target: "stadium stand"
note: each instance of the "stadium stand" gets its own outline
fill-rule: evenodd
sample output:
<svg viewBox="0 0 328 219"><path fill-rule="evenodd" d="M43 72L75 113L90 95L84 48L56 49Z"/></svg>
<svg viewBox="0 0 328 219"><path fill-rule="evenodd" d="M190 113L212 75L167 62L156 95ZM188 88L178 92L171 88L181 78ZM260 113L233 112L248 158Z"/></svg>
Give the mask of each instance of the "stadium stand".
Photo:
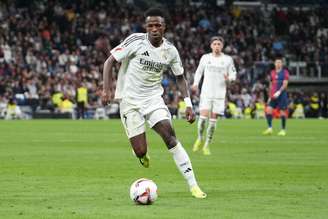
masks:
<svg viewBox="0 0 328 219"><path fill-rule="evenodd" d="M147 1L68 1L20 1L0 1L0 117L5 117L9 100L14 99L26 118L74 118L75 114L77 90L81 83L85 85L88 94L85 118L97 118L118 117L118 107L116 103L103 109L99 96L99 89L101 82L101 66L105 57L95 49L94 43L99 36L105 35L113 48L123 39L133 32L143 32L143 8L147 7ZM272 58L277 54L283 54L291 75L289 115L296 118L312 117L317 118L327 118L328 50L328 18L325 14L328 6L285 7L274 0L272 4L250 6L238 5L216 5L216 1L209 1L205 3L198 1L156 1L167 8L169 16L166 38L175 44L179 51L185 68L187 78L190 84L201 55L209 51L208 43L211 36L220 35L226 39L225 52L233 57L238 70L238 80L229 88L226 117L243 118L263 118L263 108L267 98L268 83L267 78L268 72L272 65ZM165 91L164 97L172 114L178 117L180 97L173 77L169 74L165 74L162 83ZM193 95L193 101L197 107L198 98Z"/></svg>

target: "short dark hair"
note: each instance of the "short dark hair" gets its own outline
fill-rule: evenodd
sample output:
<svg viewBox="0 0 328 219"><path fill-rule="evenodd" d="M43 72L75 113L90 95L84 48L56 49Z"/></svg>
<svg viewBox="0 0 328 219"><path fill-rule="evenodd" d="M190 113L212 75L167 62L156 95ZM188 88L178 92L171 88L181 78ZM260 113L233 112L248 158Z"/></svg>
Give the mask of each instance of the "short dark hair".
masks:
<svg viewBox="0 0 328 219"><path fill-rule="evenodd" d="M274 60L283 60L283 58L284 58L282 54L276 54Z"/></svg>
<svg viewBox="0 0 328 219"><path fill-rule="evenodd" d="M164 20L166 19L166 15L164 11L160 8L150 8L144 13L144 17L146 18L150 16L159 16L163 18Z"/></svg>
<svg viewBox="0 0 328 219"><path fill-rule="evenodd" d="M223 37L219 36L215 36L211 37L210 42L211 44L216 40L223 42L221 43L224 44L224 40Z"/></svg>

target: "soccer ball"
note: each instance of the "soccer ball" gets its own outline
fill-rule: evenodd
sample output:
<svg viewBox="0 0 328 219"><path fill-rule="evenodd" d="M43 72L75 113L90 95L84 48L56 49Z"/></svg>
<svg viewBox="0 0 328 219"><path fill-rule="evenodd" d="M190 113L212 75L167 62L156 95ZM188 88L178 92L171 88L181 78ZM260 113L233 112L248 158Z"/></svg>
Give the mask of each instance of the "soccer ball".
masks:
<svg viewBox="0 0 328 219"><path fill-rule="evenodd" d="M152 204L157 198L158 197L157 192L157 187L155 183L151 180L145 178L141 178L132 183L132 184L130 188L130 196L131 200L138 204L147 205Z"/></svg>

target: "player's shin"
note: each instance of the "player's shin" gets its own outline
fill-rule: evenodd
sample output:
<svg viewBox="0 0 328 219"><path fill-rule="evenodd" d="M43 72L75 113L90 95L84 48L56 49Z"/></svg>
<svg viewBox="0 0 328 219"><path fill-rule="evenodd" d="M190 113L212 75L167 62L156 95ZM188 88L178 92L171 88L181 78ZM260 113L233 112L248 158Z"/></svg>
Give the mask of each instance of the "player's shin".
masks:
<svg viewBox="0 0 328 219"><path fill-rule="evenodd" d="M199 150L202 144L203 140L203 133L204 131L207 118L208 117L200 116L198 120L197 129L198 132L198 136L193 146L193 151L195 152Z"/></svg>
<svg viewBox="0 0 328 219"><path fill-rule="evenodd" d="M207 131L207 135L206 140L204 147L204 148L208 148L213 138L214 132L216 128L216 124L217 120L215 119L211 119L210 118L208 127Z"/></svg>
<svg viewBox="0 0 328 219"><path fill-rule="evenodd" d="M197 126L198 130L198 140L201 141L203 140L203 133L204 131L207 118L203 116L200 116L198 122Z"/></svg>
<svg viewBox="0 0 328 219"><path fill-rule="evenodd" d="M183 176L186 180L190 188L191 188L198 185L197 184L194 174L191 162L187 153L183 147L179 141L178 144L174 147L169 150L172 154L177 167L182 174Z"/></svg>
<svg viewBox="0 0 328 219"><path fill-rule="evenodd" d="M266 114L266 118L268 126L268 128L270 128L271 130L272 126L272 114Z"/></svg>
<svg viewBox="0 0 328 219"><path fill-rule="evenodd" d="M285 130L286 128L286 117L287 116L283 115L281 117L281 126L282 130Z"/></svg>

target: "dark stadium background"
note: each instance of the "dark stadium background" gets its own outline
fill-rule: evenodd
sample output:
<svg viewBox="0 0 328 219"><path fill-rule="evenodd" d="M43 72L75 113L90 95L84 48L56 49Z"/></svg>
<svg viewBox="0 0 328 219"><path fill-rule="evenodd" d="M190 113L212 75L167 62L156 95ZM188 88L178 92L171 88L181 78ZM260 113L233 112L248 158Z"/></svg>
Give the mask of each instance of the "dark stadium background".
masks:
<svg viewBox="0 0 328 219"><path fill-rule="evenodd" d="M23 118L67 118L76 117L76 89L80 86L86 86L88 90L88 100L86 118L94 118L96 110L100 119L104 116L118 117L118 105L114 103L104 108L100 105L99 90L101 83L101 67L106 57L94 47L95 42L100 36L108 39L112 48L131 33L144 31L142 24L144 20L143 11L152 6L159 6L166 9L168 17L167 39L175 44L180 53L188 82L192 83L194 73L201 55L209 51L208 41L212 35L222 35L226 41L225 52L233 57L238 70L238 80L228 89L226 117L247 117L256 118L262 115L261 110L267 99L268 80L267 75L272 66L272 59L278 54L282 54L291 75L289 87L289 117L327 117L328 51L328 19L326 15L327 1L311 1L307 0L291 1L274 0L269 1L173 1L144 1L140 0L122 1L27 1L1 1L0 6L0 117L4 119L8 102L16 103L23 113ZM173 115L179 117L178 106L182 99L177 89L172 76L168 73L163 77L164 97ZM197 111L198 97L193 94L193 100ZM61 105L64 98L68 101L68 109ZM242 113L234 112L235 107Z"/></svg>
<svg viewBox="0 0 328 219"><path fill-rule="evenodd" d="M248 219L265 218L326 219L328 214L328 141L327 104L328 82L328 1L322 0L212 1L163 0L159 1L133 0L112 1L80 0L0 0L0 219L30 218L67 219L97 218L102 219L154 219L196 219L237 218ZM238 73L238 80L228 89L226 117L246 119L219 119L212 143L210 156L192 150L197 134L197 122L189 124L183 119L172 120L178 138L190 157L199 185L208 195L206 199L199 200L192 197L185 183L163 141L155 131L147 129L148 152L151 159L149 168L145 169L132 152L129 142L119 119L95 120L118 117L118 103L113 103L103 108L99 96L101 89L102 65L106 57L96 44L107 40L113 48L131 33L143 31L144 13L150 6L160 6L166 10L168 27L165 37L177 47L182 59L187 80L191 84L201 55L209 51L208 41L212 35L222 35L226 42L225 52L233 57ZM291 76L289 82L289 116L286 136L277 136L281 121L273 120L273 134L269 136L261 135L267 124L263 118L267 94L269 70L273 67L273 59L277 54L282 55ZM131 183L140 178L152 179L158 187L158 200L151 206L138 206L128 197ZM164 97L174 117L182 117L183 108L178 108L181 99L173 78L168 71L164 76L162 84L165 89ZM76 107L77 103L76 90L83 85L88 89L88 102L84 120L77 120ZM15 113L18 108L23 112L20 120L6 120L8 109ZM192 93L196 111L198 106L198 96Z"/></svg>

